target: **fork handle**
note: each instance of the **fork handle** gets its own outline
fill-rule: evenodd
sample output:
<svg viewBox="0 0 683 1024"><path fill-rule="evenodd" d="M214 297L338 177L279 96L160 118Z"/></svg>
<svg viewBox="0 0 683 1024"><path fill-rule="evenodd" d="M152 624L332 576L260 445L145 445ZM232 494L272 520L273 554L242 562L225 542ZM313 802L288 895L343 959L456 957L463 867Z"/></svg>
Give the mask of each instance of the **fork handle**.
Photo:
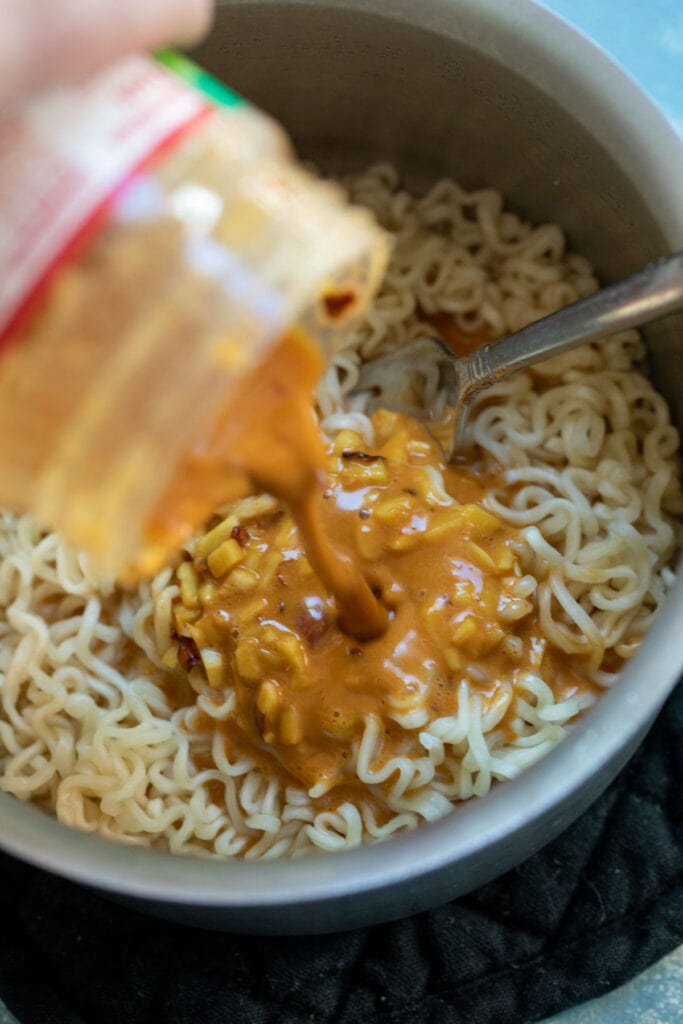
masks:
<svg viewBox="0 0 683 1024"><path fill-rule="evenodd" d="M477 350L467 357L462 378L468 398L481 389L542 360L569 350L581 344L631 328L637 327L683 308L683 251L649 264L646 268L619 282L595 293L537 321L508 337Z"/></svg>

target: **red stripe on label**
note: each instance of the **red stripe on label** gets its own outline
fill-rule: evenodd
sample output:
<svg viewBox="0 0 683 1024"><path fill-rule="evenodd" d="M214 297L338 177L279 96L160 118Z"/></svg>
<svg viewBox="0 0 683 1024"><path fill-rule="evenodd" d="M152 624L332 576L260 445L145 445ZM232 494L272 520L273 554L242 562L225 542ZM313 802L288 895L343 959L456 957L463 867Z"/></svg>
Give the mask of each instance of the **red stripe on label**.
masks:
<svg viewBox="0 0 683 1024"><path fill-rule="evenodd" d="M136 176L142 173L181 142L183 138L210 116L216 116L216 108L207 105L179 127L174 129L154 146L152 150L134 165L126 175L87 215L75 233L52 261L17 309L0 334L0 352L18 339L19 332L33 313L58 273L81 252L95 236L109 216L111 207Z"/></svg>

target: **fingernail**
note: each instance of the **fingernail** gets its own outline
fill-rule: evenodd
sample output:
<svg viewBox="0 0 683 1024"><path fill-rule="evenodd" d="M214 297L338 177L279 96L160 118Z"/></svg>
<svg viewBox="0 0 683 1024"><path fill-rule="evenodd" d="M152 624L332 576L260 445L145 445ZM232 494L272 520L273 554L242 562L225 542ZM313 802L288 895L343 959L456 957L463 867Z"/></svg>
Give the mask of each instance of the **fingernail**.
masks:
<svg viewBox="0 0 683 1024"><path fill-rule="evenodd" d="M159 43L174 43L180 45L189 45L198 41L208 30L213 19L214 7L213 0L153 0L150 6L158 10L148 14L155 19L159 34Z"/></svg>

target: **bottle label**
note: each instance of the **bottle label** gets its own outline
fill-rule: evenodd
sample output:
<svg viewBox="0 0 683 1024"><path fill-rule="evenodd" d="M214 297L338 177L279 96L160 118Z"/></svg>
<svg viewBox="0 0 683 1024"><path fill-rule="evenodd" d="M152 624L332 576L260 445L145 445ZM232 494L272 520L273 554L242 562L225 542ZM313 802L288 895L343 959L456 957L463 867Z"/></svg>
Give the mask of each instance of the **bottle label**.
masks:
<svg viewBox="0 0 683 1024"><path fill-rule="evenodd" d="M158 55L158 62L146 57L129 57L80 85L28 101L0 117L0 347L49 276L61 266L78 243L94 228L114 197L138 170L213 111L213 104L234 105L241 100L186 59L166 51Z"/></svg>

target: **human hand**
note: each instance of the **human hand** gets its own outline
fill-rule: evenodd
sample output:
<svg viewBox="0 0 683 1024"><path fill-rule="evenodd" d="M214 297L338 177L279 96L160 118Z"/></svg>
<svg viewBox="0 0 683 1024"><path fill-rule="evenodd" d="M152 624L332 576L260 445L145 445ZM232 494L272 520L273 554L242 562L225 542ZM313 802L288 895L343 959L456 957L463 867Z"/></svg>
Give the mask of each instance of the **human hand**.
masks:
<svg viewBox="0 0 683 1024"><path fill-rule="evenodd" d="M210 26L214 0L0 0L0 102L37 91L50 85L77 79L129 52L149 49L165 44L189 44L197 40Z"/></svg>

